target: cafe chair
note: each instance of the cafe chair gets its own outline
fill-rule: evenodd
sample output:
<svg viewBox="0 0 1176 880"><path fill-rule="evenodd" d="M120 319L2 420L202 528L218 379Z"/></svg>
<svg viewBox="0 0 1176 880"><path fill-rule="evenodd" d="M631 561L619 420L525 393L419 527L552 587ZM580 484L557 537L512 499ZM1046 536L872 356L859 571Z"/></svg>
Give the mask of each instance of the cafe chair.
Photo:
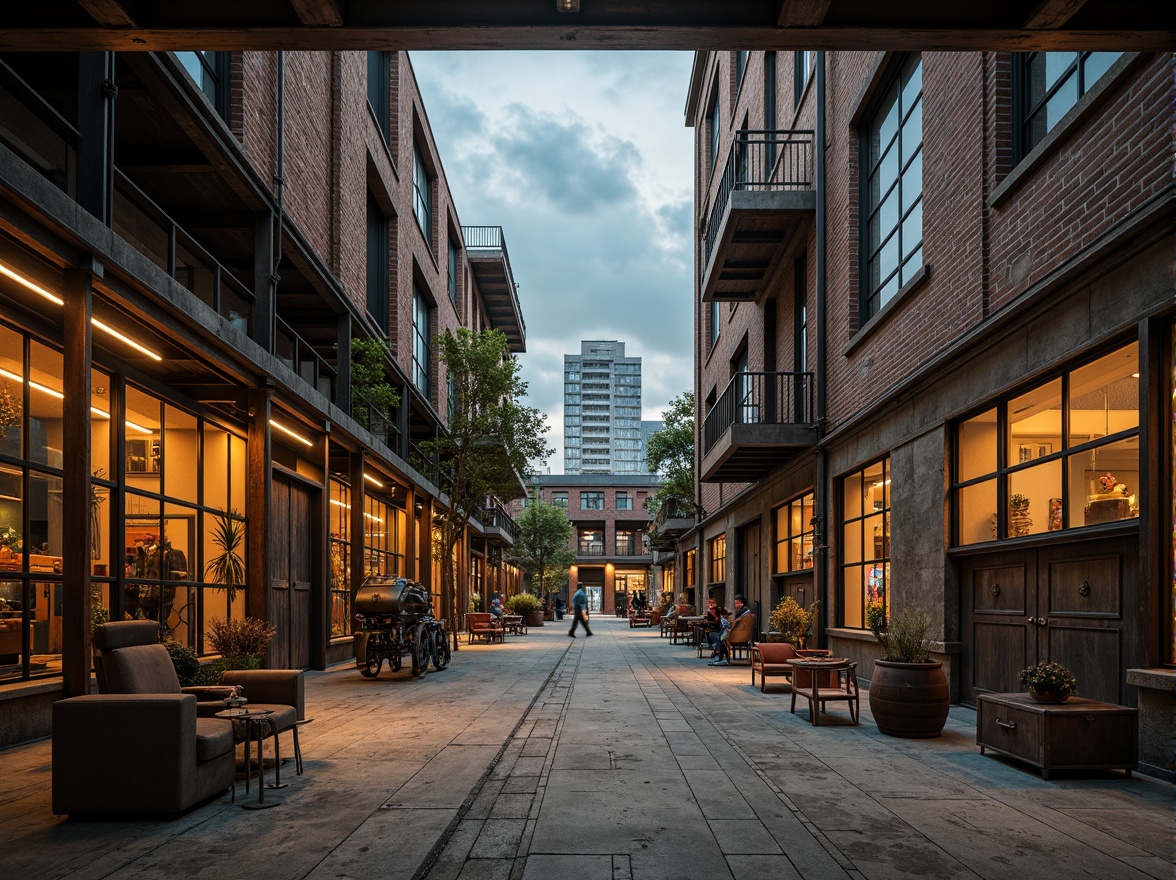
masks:
<svg viewBox="0 0 1176 880"><path fill-rule="evenodd" d="M754 640L756 623L756 616L750 612L737 619L728 630L723 640L726 648L726 655L730 661L749 653Z"/></svg>
<svg viewBox="0 0 1176 880"><path fill-rule="evenodd" d="M857 663L846 660L836 660L798 659L790 661L793 668L791 712L795 713L797 695L806 699L809 705L810 721L815 727L820 725L820 716L827 702L844 701L848 703L852 721L855 725L859 723L860 697L856 673Z"/></svg>

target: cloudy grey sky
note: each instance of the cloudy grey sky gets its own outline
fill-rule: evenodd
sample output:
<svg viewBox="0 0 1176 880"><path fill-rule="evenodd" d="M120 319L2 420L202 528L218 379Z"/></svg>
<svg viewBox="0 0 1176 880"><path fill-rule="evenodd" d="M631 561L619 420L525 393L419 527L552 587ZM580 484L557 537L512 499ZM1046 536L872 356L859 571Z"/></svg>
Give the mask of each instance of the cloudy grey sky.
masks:
<svg viewBox="0 0 1176 880"><path fill-rule="evenodd" d="M527 351L521 359L531 405L547 413L555 453L547 464L553 474L563 472L562 366L564 353L579 353L581 339L617 339L627 343L626 355L643 358L643 418L659 420L670 399L692 386L692 130L685 127L683 117L692 53L586 52L412 52L411 60L462 225L502 225L527 327Z"/></svg>

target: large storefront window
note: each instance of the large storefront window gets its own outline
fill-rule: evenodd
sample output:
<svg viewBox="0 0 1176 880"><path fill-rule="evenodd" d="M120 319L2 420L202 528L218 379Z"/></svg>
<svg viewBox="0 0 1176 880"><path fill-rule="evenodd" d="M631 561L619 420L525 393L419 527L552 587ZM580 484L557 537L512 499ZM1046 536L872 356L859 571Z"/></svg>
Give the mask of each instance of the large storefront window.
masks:
<svg viewBox="0 0 1176 880"><path fill-rule="evenodd" d="M726 583L726 538L725 534L710 540L708 546L709 554L709 584Z"/></svg>
<svg viewBox="0 0 1176 880"><path fill-rule="evenodd" d="M122 612L125 618L158 620L162 635L206 654L212 647L205 641L210 620L245 616L245 583L235 583L229 558L235 555L242 565L250 530L245 515L245 440L170 403L145 390L128 384L125 389L125 512L117 546L125 579Z"/></svg>
<svg viewBox="0 0 1176 880"><path fill-rule="evenodd" d="M378 575L400 576L405 575L404 547L405 525L405 512L385 498L370 493L365 495L364 508L365 533L364 537L365 565L365 576Z"/></svg>
<svg viewBox="0 0 1176 880"><path fill-rule="evenodd" d="M962 545L1070 529L1134 518L1139 515L1139 372L1137 344L1133 343L1006 400L958 425L955 480L956 542Z"/></svg>
<svg viewBox="0 0 1176 880"><path fill-rule="evenodd" d="M782 506L775 511L774 528L775 552L773 562L774 574L813 569L813 541L814 533L812 523L814 512L814 497L811 492Z"/></svg>
<svg viewBox="0 0 1176 880"><path fill-rule="evenodd" d="M890 525L890 465L887 457L845 477L842 482L842 509L841 624L846 627L865 628L867 606L879 603L889 611Z"/></svg>
<svg viewBox="0 0 1176 880"><path fill-rule="evenodd" d="M688 597L688 601L692 601L694 590L696 586L697 568L697 549L686 550L683 567L683 585Z"/></svg>
<svg viewBox="0 0 1176 880"><path fill-rule="evenodd" d="M350 523L351 497L350 486L336 478L330 479L329 539L330 587L329 594L330 616L329 621L331 637L344 636L351 632L351 611L350 566L351 562Z"/></svg>

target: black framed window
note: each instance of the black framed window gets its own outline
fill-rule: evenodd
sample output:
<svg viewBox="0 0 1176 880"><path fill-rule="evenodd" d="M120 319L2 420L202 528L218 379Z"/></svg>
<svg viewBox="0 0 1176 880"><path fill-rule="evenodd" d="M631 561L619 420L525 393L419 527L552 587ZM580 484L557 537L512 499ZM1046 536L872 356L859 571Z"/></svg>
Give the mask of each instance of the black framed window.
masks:
<svg viewBox="0 0 1176 880"><path fill-rule="evenodd" d="M328 539L330 574L329 613L331 638L351 634L351 526L350 522L351 496L350 486L339 477L333 475L329 481L330 502L329 511L329 535Z"/></svg>
<svg viewBox="0 0 1176 880"><path fill-rule="evenodd" d="M580 494L580 510L604 510L604 491L582 491Z"/></svg>
<svg viewBox="0 0 1176 880"><path fill-rule="evenodd" d="M568 508L568 491L552 491L551 504L554 507L558 507L564 509Z"/></svg>
<svg viewBox="0 0 1176 880"><path fill-rule="evenodd" d="M799 105L808 83L812 76L816 52L810 50L794 51L794 105Z"/></svg>
<svg viewBox="0 0 1176 880"><path fill-rule="evenodd" d="M414 144L413 157L413 212L419 226L427 242L432 243L431 233L432 225L431 180L419 147Z"/></svg>
<svg viewBox="0 0 1176 880"><path fill-rule="evenodd" d="M862 318L867 320L889 302L922 265L922 82L921 57L916 55L907 59L884 92L865 129L862 152L864 192L863 264L865 268Z"/></svg>
<svg viewBox="0 0 1176 880"><path fill-rule="evenodd" d="M177 58L188 73L208 98L219 115L224 119L228 120L230 65L230 53L225 51L187 51L175 53Z"/></svg>
<svg viewBox="0 0 1176 880"><path fill-rule="evenodd" d="M889 610L890 530L891 480L888 456L846 476L841 480L842 498L841 586L842 598L840 611L841 625L851 628L865 628L867 607L876 603Z"/></svg>
<svg viewBox="0 0 1176 880"><path fill-rule="evenodd" d="M616 509L619 511L624 510L629 511L633 510L633 497L626 491L616 491Z"/></svg>
<svg viewBox="0 0 1176 880"><path fill-rule="evenodd" d="M370 50L367 54L367 92L368 100L386 142L391 144L391 134L390 57L388 52Z"/></svg>
<svg viewBox="0 0 1176 880"><path fill-rule="evenodd" d="M777 52L764 52L764 130L771 132L775 131L777 126ZM777 146L774 138L770 138L767 145L766 168L770 171L775 165Z"/></svg>
<svg viewBox="0 0 1176 880"><path fill-rule="evenodd" d="M1017 81L1017 94L1018 138L1016 146L1018 160L1028 154L1093 85L1102 77L1123 53L1117 52L1035 52L1016 55L1014 68Z"/></svg>
<svg viewBox="0 0 1176 880"><path fill-rule="evenodd" d="M367 228L366 255L366 288L367 310L384 333L388 333L389 315L389 230L388 219L370 191L367 200L366 216Z"/></svg>
<svg viewBox="0 0 1176 880"><path fill-rule="evenodd" d="M448 291L450 299L456 309L458 305L459 281L459 262L458 258L459 250L451 235L448 245Z"/></svg>
<svg viewBox="0 0 1176 880"><path fill-rule="evenodd" d="M724 533L708 541L709 559L709 583L724 583L726 579L727 565L726 567L727 549L726 537Z"/></svg>
<svg viewBox="0 0 1176 880"><path fill-rule="evenodd" d="M419 288L414 285L413 300L413 382L428 398L430 389L431 369L430 343L431 339L431 316L429 302Z"/></svg>
<svg viewBox="0 0 1176 880"><path fill-rule="evenodd" d="M720 334L721 322L721 318L719 304L717 301L713 301L710 306L710 343L712 347L717 343Z"/></svg>
<svg viewBox="0 0 1176 880"><path fill-rule="evenodd" d="M810 492L774 510L774 535L775 551L772 564L774 573L783 573L813 569L814 537L814 494Z"/></svg>
<svg viewBox="0 0 1176 880"><path fill-rule="evenodd" d="M711 168L713 169L717 163L720 135L720 126L721 122L720 105L717 86L716 83L715 94L710 111L710 158Z"/></svg>
<svg viewBox="0 0 1176 880"><path fill-rule="evenodd" d="M746 72L749 55L749 51L743 50L735 52L735 71L736 83L741 83Z"/></svg>
<svg viewBox="0 0 1176 880"><path fill-rule="evenodd" d="M580 529L578 533L578 555L585 556L604 556L604 533L602 529L593 528L591 529Z"/></svg>

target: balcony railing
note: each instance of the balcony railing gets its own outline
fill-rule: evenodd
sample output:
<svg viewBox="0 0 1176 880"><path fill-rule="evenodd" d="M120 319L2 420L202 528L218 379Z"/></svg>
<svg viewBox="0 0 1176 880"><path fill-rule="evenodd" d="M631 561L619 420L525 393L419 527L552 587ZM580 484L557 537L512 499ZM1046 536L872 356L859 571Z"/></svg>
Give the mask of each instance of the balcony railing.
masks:
<svg viewBox="0 0 1176 880"><path fill-rule="evenodd" d="M254 299L252 291L226 268L122 172L115 170L114 227L116 232L130 241L183 286L242 332L249 333Z"/></svg>
<svg viewBox="0 0 1176 880"><path fill-rule="evenodd" d="M492 507L484 508L479 512L478 519L485 528L496 528L506 533L512 540L517 542L519 535L519 528L515 521L500 507L494 506Z"/></svg>
<svg viewBox="0 0 1176 880"><path fill-rule="evenodd" d="M335 401L334 393L337 374L335 368L328 363L282 319L276 318L275 355L276 357L329 400Z"/></svg>
<svg viewBox="0 0 1176 880"><path fill-rule="evenodd" d="M762 191L808 190L812 188L812 161L814 132L809 130L751 131L738 131L723 170L721 180L709 215L704 244L704 266L709 264L710 258L721 231L722 221L732 194L735 190Z"/></svg>
<svg viewBox="0 0 1176 880"><path fill-rule="evenodd" d="M577 555L584 556L604 556L604 546L603 542L581 542L578 546Z"/></svg>
<svg viewBox="0 0 1176 880"><path fill-rule="evenodd" d="M360 392L352 388L351 414L353 419L393 451L400 453L400 433L394 414L376 405Z"/></svg>
<svg viewBox="0 0 1176 880"><path fill-rule="evenodd" d="M735 375L706 417L703 430L704 454L708 453L723 434L734 424L810 424L813 419L813 374L809 372L742 372Z"/></svg>
<svg viewBox="0 0 1176 880"><path fill-rule="evenodd" d="M667 522L672 519L693 519L695 515L695 510L693 505L673 499L669 499L660 505L654 518L654 528L659 533L663 530Z"/></svg>

